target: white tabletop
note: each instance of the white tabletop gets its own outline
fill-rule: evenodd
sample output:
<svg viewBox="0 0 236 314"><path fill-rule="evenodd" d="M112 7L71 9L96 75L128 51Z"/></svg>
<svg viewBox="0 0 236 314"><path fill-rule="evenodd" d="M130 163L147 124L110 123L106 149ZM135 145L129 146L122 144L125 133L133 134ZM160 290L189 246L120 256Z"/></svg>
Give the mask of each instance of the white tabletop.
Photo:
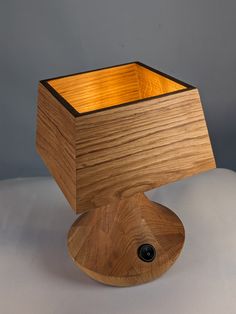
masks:
<svg viewBox="0 0 236 314"><path fill-rule="evenodd" d="M203 314L236 314L236 173L228 170L218 169L213 171L196 176L147 193L150 198L169 207L177 213L185 225L186 239L183 252L172 268L160 278L150 283L134 287L122 288L109 287L95 282L80 271L73 263L67 254L66 243L67 232L76 217L58 187L51 178L35 178L0 181L0 314L7 314L101 314Z"/></svg>

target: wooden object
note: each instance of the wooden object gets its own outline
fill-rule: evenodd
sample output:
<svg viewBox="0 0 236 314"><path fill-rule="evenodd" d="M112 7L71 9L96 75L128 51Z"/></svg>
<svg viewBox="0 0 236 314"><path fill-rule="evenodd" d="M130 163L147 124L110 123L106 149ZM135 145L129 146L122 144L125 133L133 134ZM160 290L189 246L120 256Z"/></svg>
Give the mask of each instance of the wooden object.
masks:
<svg viewBox="0 0 236 314"><path fill-rule="evenodd" d="M68 236L68 247L72 258L79 267L91 277L103 283L118 286L128 286L147 282L152 280L159 276L169 268L174 262L180 253L184 242L184 228L179 218L170 210L162 205L151 202L145 197L143 193L138 193L129 198L119 200L106 206L89 211L81 215L72 226ZM141 245L146 243L151 244L155 249L156 255L152 262L146 262L139 258L137 250Z"/></svg>
<svg viewBox="0 0 236 314"><path fill-rule="evenodd" d="M107 283L116 284L116 280L109 279L111 268L107 269L107 273L99 266L102 262L91 266L89 260L98 249L103 237L99 231L103 220L105 229L110 228L117 230L121 227L114 227L114 223L121 224L126 220L113 221L109 218L112 213L128 210L127 215L136 216L132 202L136 204L137 196L150 189L214 168L215 164L198 90L193 87L138 62L123 65L41 81L39 85L36 146L39 153L76 213L89 212L80 217L69 234L69 250L78 265L98 279ZM152 275L146 273L145 278L155 277L161 273L161 269L153 271L153 267L160 267L158 260L145 264L144 269L149 269ZM131 284L146 281L141 273L133 282L124 279L118 270L115 276L118 284ZM82 243L89 243L89 250L93 250L92 241L101 237L94 252L83 257L81 250ZM139 231L143 236L144 230L139 229L129 237L134 246L138 244L132 238L138 236ZM78 236L75 227L84 230L84 236ZM112 263L106 254L104 263ZM108 246L109 231L104 240ZM153 232L153 239L158 242L157 234ZM93 220L100 215L100 220L98 224ZM118 249L128 249L125 243ZM165 270L171 264L163 262ZM88 227L80 227L84 220ZM97 227L91 233L91 228L93 224ZM157 225L160 217L153 219ZM141 207L145 218L145 208ZM92 268L86 267L88 263ZM179 244L179 249L183 246Z"/></svg>

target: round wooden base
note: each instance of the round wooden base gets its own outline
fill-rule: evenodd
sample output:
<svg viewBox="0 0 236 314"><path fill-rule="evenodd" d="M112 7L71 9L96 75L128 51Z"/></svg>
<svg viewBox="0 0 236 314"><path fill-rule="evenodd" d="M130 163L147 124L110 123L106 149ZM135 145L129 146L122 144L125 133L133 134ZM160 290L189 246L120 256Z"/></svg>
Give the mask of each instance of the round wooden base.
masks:
<svg viewBox="0 0 236 314"><path fill-rule="evenodd" d="M130 198L119 200L112 204L86 212L79 217L72 226L68 235L68 249L72 258L78 267L94 279L108 285L119 286L129 286L144 283L152 280L159 276L163 273L172 265L179 255L184 243L184 228L182 223L178 217L169 209L159 204L150 201L144 194L138 193Z"/></svg>

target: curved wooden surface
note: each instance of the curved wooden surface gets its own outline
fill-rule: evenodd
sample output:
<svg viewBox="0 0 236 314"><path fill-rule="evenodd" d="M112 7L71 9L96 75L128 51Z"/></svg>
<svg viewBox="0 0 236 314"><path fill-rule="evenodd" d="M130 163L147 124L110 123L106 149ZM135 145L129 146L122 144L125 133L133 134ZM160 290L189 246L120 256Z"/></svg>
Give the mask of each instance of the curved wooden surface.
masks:
<svg viewBox="0 0 236 314"><path fill-rule="evenodd" d="M91 277L96 280L109 285L120 286L126 286L144 283L152 280L164 273L174 262L180 253L184 242L184 228L182 223L178 217L169 209L159 204L151 202L144 194L138 193L128 199L118 200L112 204L86 212L79 217L72 226L68 235L68 249L71 256L75 263L86 273ZM140 245L150 243L156 250L156 258L151 262L144 262L138 256L137 251Z"/></svg>

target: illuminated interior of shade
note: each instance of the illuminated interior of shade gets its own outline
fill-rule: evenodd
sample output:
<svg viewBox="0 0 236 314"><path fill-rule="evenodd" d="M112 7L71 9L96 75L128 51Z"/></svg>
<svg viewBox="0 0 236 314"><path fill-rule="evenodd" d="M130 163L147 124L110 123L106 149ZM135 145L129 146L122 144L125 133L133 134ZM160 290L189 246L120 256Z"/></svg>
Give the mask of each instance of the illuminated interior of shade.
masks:
<svg viewBox="0 0 236 314"><path fill-rule="evenodd" d="M131 64L114 67L65 77L49 80L48 83L72 106L80 113L88 112L117 105L150 97L162 95L168 93L186 89L186 86L180 84L174 81L135 63L131 63Z"/></svg>

